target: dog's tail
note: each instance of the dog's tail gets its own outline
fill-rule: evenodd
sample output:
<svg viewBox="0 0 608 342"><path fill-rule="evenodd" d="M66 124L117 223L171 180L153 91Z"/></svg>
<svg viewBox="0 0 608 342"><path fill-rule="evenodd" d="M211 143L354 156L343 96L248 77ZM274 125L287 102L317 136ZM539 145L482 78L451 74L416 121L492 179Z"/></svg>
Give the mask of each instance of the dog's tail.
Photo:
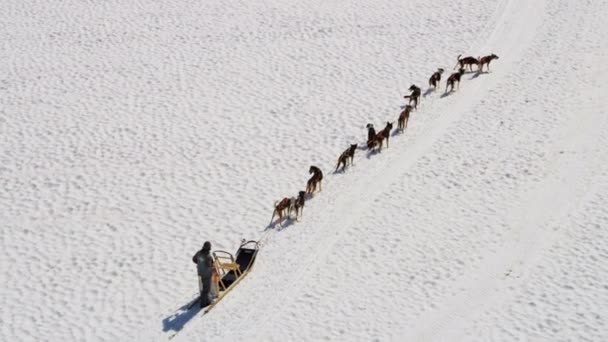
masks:
<svg viewBox="0 0 608 342"><path fill-rule="evenodd" d="M457 62L454 68L452 69L455 70L456 68L460 63L460 58L462 55L463 54L459 54L457 58Z"/></svg>

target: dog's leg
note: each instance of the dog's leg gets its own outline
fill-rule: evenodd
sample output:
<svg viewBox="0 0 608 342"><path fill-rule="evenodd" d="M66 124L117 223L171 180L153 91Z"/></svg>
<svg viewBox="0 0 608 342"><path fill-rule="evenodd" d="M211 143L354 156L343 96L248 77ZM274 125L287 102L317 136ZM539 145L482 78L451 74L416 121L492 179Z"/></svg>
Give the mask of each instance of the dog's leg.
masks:
<svg viewBox="0 0 608 342"><path fill-rule="evenodd" d="M273 211L273 212L270 223L269 224L269 225L272 224L274 217L277 212L277 211L276 207Z"/></svg>

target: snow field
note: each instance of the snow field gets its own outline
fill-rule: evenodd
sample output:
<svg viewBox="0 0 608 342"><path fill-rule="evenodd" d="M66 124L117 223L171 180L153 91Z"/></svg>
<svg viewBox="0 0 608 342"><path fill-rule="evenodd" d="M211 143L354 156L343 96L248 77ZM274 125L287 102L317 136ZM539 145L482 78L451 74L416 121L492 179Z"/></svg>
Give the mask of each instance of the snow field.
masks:
<svg viewBox="0 0 608 342"><path fill-rule="evenodd" d="M175 340L356 340L603 341L608 335L604 317L608 306L605 233L606 151L606 102L602 101L606 26L601 21L608 11L603 2L554 0L524 1L413 1L398 3L385 1L363 4L348 1L264 2L123 1L50 3L30 1L6 1L2 10L0 88L0 220L2 224L2 340L164 340L173 333L162 322L197 292L191 255L209 238L217 249L234 250L241 239L263 236L275 200L304 189L310 164L320 165L326 174L322 192L306 204L303 222L265 233L264 247L252 274L205 319L192 318ZM480 55L498 53L490 74L465 74L459 91L442 98L440 93L427 95L412 116L405 134L392 136L390 148L371 156L358 149L354 166L342 174L330 175L339 154L348 144L364 140L367 121L381 128L386 120L397 120L405 89L414 82L425 90L428 77L438 66L450 73L458 53Z"/></svg>

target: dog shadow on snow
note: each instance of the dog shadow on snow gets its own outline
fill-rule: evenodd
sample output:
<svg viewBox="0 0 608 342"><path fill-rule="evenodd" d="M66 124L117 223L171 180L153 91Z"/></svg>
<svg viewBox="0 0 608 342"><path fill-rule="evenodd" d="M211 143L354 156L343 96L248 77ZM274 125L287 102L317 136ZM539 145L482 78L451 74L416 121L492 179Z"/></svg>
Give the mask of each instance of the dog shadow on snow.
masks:
<svg viewBox="0 0 608 342"><path fill-rule="evenodd" d="M176 333L182 330L185 325L201 311L200 306L198 302L199 298L198 295L196 298L192 299L187 303L182 306L170 315L166 317L162 320L163 328L163 332L173 331Z"/></svg>
<svg viewBox="0 0 608 342"><path fill-rule="evenodd" d="M486 73L487 72L483 72L477 71L478 72L474 72L472 76L468 79L472 80L475 79L481 75Z"/></svg>
<svg viewBox="0 0 608 342"><path fill-rule="evenodd" d="M443 93L440 97L440 98L444 98L449 96L452 95L453 92L455 92L453 89L452 91L446 92Z"/></svg>
<svg viewBox="0 0 608 342"><path fill-rule="evenodd" d="M275 229L278 231L282 231L282 230L287 228L294 224L297 221L293 218L285 218L282 223L282 225L279 225L279 221L278 218L272 222L268 224L264 230L265 231L269 230L270 229Z"/></svg>
<svg viewBox="0 0 608 342"><path fill-rule="evenodd" d="M369 159L376 155L381 154L382 152L381 150L375 149L370 149L366 154L366 158ZM387 148L385 147L384 147L385 149Z"/></svg>
<svg viewBox="0 0 608 342"><path fill-rule="evenodd" d="M431 94L431 93L435 92L435 89L431 87L429 88L424 92L422 96L425 98Z"/></svg>

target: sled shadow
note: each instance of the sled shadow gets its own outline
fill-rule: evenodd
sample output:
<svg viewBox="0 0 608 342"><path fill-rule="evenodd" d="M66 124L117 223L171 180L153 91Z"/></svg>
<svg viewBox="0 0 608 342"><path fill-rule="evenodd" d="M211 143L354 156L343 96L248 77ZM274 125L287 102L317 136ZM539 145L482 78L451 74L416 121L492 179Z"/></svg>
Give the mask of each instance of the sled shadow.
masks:
<svg viewBox="0 0 608 342"><path fill-rule="evenodd" d="M197 296L188 302L178 309L172 314L163 319L162 323L163 325L163 332L173 331L177 333L182 330L185 325L201 311L200 305L198 303L199 297Z"/></svg>

